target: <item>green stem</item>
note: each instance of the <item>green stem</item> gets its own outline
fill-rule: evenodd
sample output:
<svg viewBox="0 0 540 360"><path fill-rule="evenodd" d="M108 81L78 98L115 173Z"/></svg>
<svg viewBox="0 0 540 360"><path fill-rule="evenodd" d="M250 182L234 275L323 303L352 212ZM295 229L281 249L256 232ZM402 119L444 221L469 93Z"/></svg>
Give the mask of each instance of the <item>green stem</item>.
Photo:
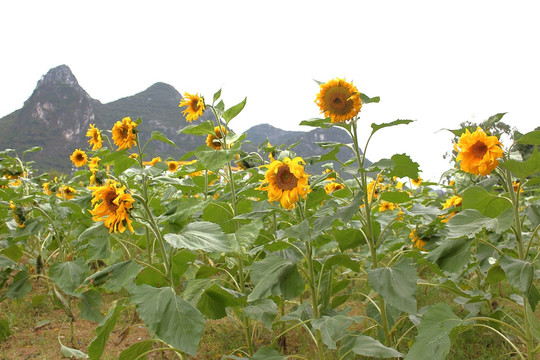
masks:
<svg viewBox="0 0 540 360"><path fill-rule="evenodd" d="M57 243L58 248L60 252L62 255L62 261L65 262L65 256L64 252L62 248L62 243L60 240L60 236L58 231L51 217L42 209L36 203L32 205L33 208L38 210L47 218L53 229Z"/></svg>

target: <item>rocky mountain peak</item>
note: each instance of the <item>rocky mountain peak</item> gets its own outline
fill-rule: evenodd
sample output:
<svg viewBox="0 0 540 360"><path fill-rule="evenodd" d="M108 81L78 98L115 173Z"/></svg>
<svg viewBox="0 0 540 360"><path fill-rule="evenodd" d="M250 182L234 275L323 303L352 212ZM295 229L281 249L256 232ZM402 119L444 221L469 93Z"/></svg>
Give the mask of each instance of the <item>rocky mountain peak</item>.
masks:
<svg viewBox="0 0 540 360"><path fill-rule="evenodd" d="M70 68L66 65L61 65L51 69L44 75L42 77L38 82L37 86L38 88L44 85L66 84L74 87L79 85L77 80L73 74Z"/></svg>

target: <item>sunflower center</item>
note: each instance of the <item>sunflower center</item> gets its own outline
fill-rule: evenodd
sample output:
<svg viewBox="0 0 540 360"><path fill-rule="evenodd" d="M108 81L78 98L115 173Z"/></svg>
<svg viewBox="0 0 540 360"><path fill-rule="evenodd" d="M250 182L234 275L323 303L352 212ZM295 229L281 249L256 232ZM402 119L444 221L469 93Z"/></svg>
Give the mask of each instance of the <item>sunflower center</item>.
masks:
<svg viewBox="0 0 540 360"><path fill-rule="evenodd" d="M194 110L195 112L199 110L199 106L198 103L199 103L198 99L192 99L190 105L190 106L193 112Z"/></svg>
<svg viewBox="0 0 540 360"><path fill-rule="evenodd" d="M298 179L291 173L288 165L283 165L279 167L275 177L275 182L278 187L283 190L291 190L297 186Z"/></svg>
<svg viewBox="0 0 540 360"><path fill-rule="evenodd" d="M326 105L328 111L340 115L344 115L349 113L353 106L353 101L349 99L351 95L350 91L344 87L338 86L328 89L324 96L324 101Z"/></svg>
<svg viewBox="0 0 540 360"><path fill-rule="evenodd" d="M475 157L481 159L486 153L488 149L487 145L483 142L482 141L478 141L471 147L471 151Z"/></svg>
<svg viewBox="0 0 540 360"><path fill-rule="evenodd" d="M77 153L75 157L75 159L79 162L84 161L84 159L83 154L79 153Z"/></svg>
<svg viewBox="0 0 540 360"><path fill-rule="evenodd" d="M112 211L116 211L118 207L114 202L117 196L116 192L111 190L112 191L108 191L104 198L105 203L106 203L108 208Z"/></svg>
<svg viewBox="0 0 540 360"><path fill-rule="evenodd" d="M94 142L98 142L98 138L99 134L95 131L93 134L93 140Z"/></svg>

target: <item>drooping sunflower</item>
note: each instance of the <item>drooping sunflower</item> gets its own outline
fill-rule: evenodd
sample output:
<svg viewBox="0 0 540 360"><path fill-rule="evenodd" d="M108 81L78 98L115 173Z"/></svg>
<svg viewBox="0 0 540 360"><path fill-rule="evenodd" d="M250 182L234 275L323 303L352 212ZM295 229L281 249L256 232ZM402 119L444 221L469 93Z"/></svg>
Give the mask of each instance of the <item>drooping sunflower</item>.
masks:
<svg viewBox="0 0 540 360"><path fill-rule="evenodd" d="M93 216L92 220L96 221L104 221L104 225L108 228L110 233L115 232L124 232L127 226L131 232L134 232L129 214L133 204L134 200L130 194L126 192L126 187L113 180L110 180L103 186L88 188L93 191L91 204L95 206L90 212Z"/></svg>
<svg viewBox="0 0 540 360"><path fill-rule="evenodd" d="M264 165L264 167L269 167L265 175L265 180L262 180L263 184L256 189L263 191L267 191L268 195L268 199L271 203L275 201L280 201L282 207L286 209L290 209L294 208L295 204L299 199L300 195L303 199L309 191L308 179L309 175L305 173L303 165L304 163L303 158L297 157L293 159L286 158L282 161L276 160L268 165Z"/></svg>
<svg viewBox="0 0 540 360"><path fill-rule="evenodd" d="M462 206L462 197L458 196L459 195L455 195L447 199L443 204L442 209L444 210L452 208L458 208ZM441 216L444 218L440 222L446 223L455 215L457 214L459 210L456 210L445 216Z"/></svg>
<svg viewBox="0 0 540 360"><path fill-rule="evenodd" d="M18 226L18 227L23 228L25 227L25 223L26 219L23 209L23 208L20 204L16 204L12 201L9 202L11 208L14 219Z"/></svg>
<svg viewBox="0 0 540 360"><path fill-rule="evenodd" d="M90 128L87 130L86 137L87 137L91 138L88 140L89 145L92 146L92 150L97 150L101 148L103 143L103 141L101 135L101 131L97 128L96 128L94 124L90 124Z"/></svg>
<svg viewBox="0 0 540 360"><path fill-rule="evenodd" d="M182 113L186 116L186 121L191 122L198 119L199 117L203 115L205 109L204 98L199 96L198 94L193 95L186 92L183 98L179 103L179 107L188 106Z"/></svg>
<svg viewBox="0 0 540 360"><path fill-rule="evenodd" d="M223 138L224 134L227 135L229 132L223 125L214 127L214 134L210 134L207 136L206 143L208 146L216 150L221 150L222 148L222 144L220 140L218 140Z"/></svg>
<svg viewBox="0 0 540 360"><path fill-rule="evenodd" d="M315 103L319 106L320 110L326 117L330 117L332 123L346 122L357 116L362 106L359 90L350 82L337 78L320 85L320 91L316 97Z"/></svg>
<svg viewBox="0 0 540 360"><path fill-rule="evenodd" d="M503 156L502 145L496 136L489 136L479 127L472 133L467 129L460 137L457 146L460 151L455 161L460 161L460 169L471 174L485 176L491 173L499 164L498 159Z"/></svg>
<svg viewBox="0 0 540 360"><path fill-rule="evenodd" d="M344 185L341 183L334 182L332 181L324 186L325 192L328 194L330 194L338 190L344 189Z"/></svg>
<svg viewBox="0 0 540 360"><path fill-rule="evenodd" d="M85 152L79 149L76 149L72 154L70 157L71 160L76 167L80 167L86 165L88 158Z"/></svg>
<svg viewBox="0 0 540 360"><path fill-rule="evenodd" d="M65 200L70 200L74 198L77 192L74 188L67 185L64 185L60 187L56 195L60 198L64 199Z"/></svg>
<svg viewBox="0 0 540 360"><path fill-rule="evenodd" d="M132 121L130 117L125 117L121 121L117 121L113 127L112 132L112 137L113 141L119 148L119 150L126 149L130 149L136 144L136 128L138 124Z"/></svg>
<svg viewBox="0 0 540 360"><path fill-rule="evenodd" d="M428 243L419 237L417 229L414 229L410 232L409 237L413 245L413 247L417 248L422 251L426 251L425 250L424 246Z"/></svg>

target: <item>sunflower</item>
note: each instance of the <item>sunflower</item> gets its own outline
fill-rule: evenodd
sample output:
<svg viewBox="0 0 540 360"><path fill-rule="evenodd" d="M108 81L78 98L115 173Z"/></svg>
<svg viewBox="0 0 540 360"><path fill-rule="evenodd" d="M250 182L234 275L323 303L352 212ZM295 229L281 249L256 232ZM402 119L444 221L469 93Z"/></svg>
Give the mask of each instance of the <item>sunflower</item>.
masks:
<svg viewBox="0 0 540 360"><path fill-rule="evenodd" d="M179 168L179 162L177 161L168 161L167 163L169 170L170 173L176 172Z"/></svg>
<svg viewBox="0 0 540 360"><path fill-rule="evenodd" d="M209 134L206 140L206 144L210 147L216 150L221 150L222 148L222 144L220 140L218 140L223 138L224 134L227 135L229 132L223 125L214 127L214 134Z"/></svg>
<svg viewBox="0 0 540 360"><path fill-rule="evenodd" d="M461 207L462 203L462 199L459 195L455 195L446 200L442 207L443 210L448 209L452 207L456 208ZM441 222L446 223L459 211L453 211L441 220Z"/></svg>
<svg viewBox="0 0 540 360"><path fill-rule="evenodd" d="M409 237L410 238L413 245L413 247L417 248L420 250L425 251L425 250L424 246L428 243L419 237L417 229L414 229L410 232Z"/></svg>
<svg viewBox="0 0 540 360"><path fill-rule="evenodd" d="M112 132L112 137L114 142L119 148L119 150L126 149L126 148L131 149L132 146L136 145L136 131L137 123L133 122L130 117L124 117L121 122L117 121L113 127Z"/></svg>
<svg viewBox="0 0 540 360"><path fill-rule="evenodd" d="M326 117L330 117L332 123L345 122L349 121L358 114L362 106L359 90L352 84L342 79L337 78L320 85L320 91L316 97L315 103L319 106L320 110Z"/></svg>
<svg viewBox="0 0 540 360"><path fill-rule="evenodd" d="M90 159L88 163L89 170L93 172L97 171L97 170L99 166L99 161L102 159L96 156L91 158Z"/></svg>
<svg viewBox="0 0 540 360"><path fill-rule="evenodd" d="M92 124L90 124L90 128L87 130L86 137L89 137L88 143L92 146L92 150L97 150L101 148L103 143L101 135L101 131Z"/></svg>
<svg viewBox="0 0 540 360"><path fill-rule="evenodd" d="M370 203L372 200L372 198L378 198L380 192L386 189L385 185L381 184L382 180L379 176L376 182L373 180L369 182L367 186L368 200Z"/></svg>
<svg viewBox="0 0 540 360"><path fill-rule="evenodd" d="M283 208L288 209L294 208L296 202L299 201L299 195L304 199L309 190L308 179L309 175L304 172L304 162L302 158L298 157L292 159L286 158L282 161L276 160L268 165L262 165L268 167L263 184L256 189L268 192L268 199L271 203L279 200Z"/></svg>
<svg viewBox="0 0 540 360"><path fill-rule="evenodd" d="M22 206L18 204L16 204L12 201L10 201L9 203L15 221L20 228L24 228L26 219Z"/></svg>
<svg viewBox="0 0 540 360"><path fill-rule="evenodd" d="M419 187L423 181L424 180L420 177L416 178L418 179L411 179L411 183L416 187Z"/></svg>
<svg viewBox="0 0 540 360"><path fill-rule="evenodd" d="M93 216L92 220L97 221L104 221L104 225L108 228L110 233L114 231L123 233L127 226L131 232L134 232L129 215L134 200L130 194L126 192L126 187L113 180L109 180L106 185L89 188L93 191L91 204L95 206L90 212Z"/></svg>
<svg viewBox="0 0 540 360"><path fill-rule="evenodd" d="M65 200L70 200L74 198L77 192L74 188L67 185L64 185L60 187L56 195L58 195L56 196Z"/></svg>
<svg viewBox="0 0 540 360"><path fill-rule="evenodd" d="M147 162L149 161L143 162L143 166L144 165L154 166L157 163L162 161L160 157L154 157L151 161Z"/></svg>
<svg viewBox="0 0 540 360"><path fill-rule="evenodd" d="M502 145L496 136L489 136L479 127L471 134L468 129L461 136L457 145L460 149L456 161L460 161L461 170L472 174L485 176L491 173L498 165L498 158L502 158L503 154Z"/></svg>
<svg viewBox="0 0 540 360"><path fill-rule="evenodd" d="M79 149L76 149L72 154L70 157L71 160L76 167L80 167L86 165L88 158L85 152Z"/></svg>
<svg viewBox="0 0 540 360"><path fill-rule="evenodd" d="M379 206L379 212L387 211L391 211L396 209L396 204L391 202L386 202L388 201L381 200Z"/></svg>
<svg viewBox="0 0 540 360"><path fill-rule="evenodd" d="M329 194L333 193L335 191L339 190L344 189L344 185L340 183L332 182L331 182L324 186L324 188L326 193Z"/></svg>
<svg viewBox="0 0 540 360"><path fill-rule="evenodd" d="M204 98L199 96L198 94L193 95L186 92L183 98L180 102L179 107L187 106L183 113L186 117L186 121L191 122L198 119L199 117L203 115L205 109Z"/></svg>

